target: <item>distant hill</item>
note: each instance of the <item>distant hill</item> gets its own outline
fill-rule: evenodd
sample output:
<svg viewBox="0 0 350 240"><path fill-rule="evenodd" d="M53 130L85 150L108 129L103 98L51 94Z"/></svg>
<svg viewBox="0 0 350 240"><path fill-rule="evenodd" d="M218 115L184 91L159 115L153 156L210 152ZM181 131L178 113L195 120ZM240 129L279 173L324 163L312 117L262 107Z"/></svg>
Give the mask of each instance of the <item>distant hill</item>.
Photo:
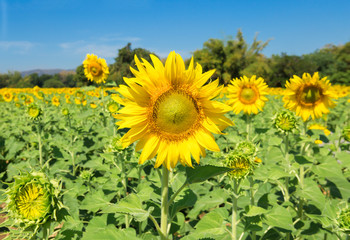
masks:
<svg viewBox="0 0 350 240"><path fill-rule="evenodd" d="M75 70L71 69L70 70L60 69L33 69L35 70L22 71L21 74L22 77L35 73L36 73L40 76L44 74L52 75L63 72L71 72L75 73Z"/></svg>

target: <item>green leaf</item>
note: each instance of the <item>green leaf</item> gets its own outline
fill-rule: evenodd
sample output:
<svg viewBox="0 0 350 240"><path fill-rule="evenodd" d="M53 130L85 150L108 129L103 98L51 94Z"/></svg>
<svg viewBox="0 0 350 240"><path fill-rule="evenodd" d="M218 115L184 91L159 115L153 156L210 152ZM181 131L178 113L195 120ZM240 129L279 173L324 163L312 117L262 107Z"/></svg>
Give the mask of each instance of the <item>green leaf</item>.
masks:
<svg viewBox="0 0 350 240"><path fill-rule="evenodd" d="M265 209L257 206L251 206L248 211L245 215L245 216L252 217L250 216L255 216L264 214L268 212L269 211Z"/></svg>
<svg viewBox="0 0 350 240"><path fill-rule="evenodd" d="M142 202L140 198L135 194L131 194L126 197L116 204L108 204L108 206L104 207L102 210L103 213L120 213L132 215L135 219L137 221L145 221L148 217L152 209L148 211L144 210L142 207Z"/></svg>
<svg viewBox="0 0 350 240"><path fill-rule="evenodd" d="M268 212L267 213L263 215L263 222L268 225L273 227L277 227L292 231L295 230L293 224L292 217L287 209L281 206L277 205Z"/></svg>
<svg viewBox="0 0 350 240"><path fill-rule="evenodd" d="M315 204L315 206L321 210L324 208L325 204L325 197L322 193L317 183L311 179L309 178L305 178L304 181L304 187L298 195L309 200L310 202Z"/></svg>
<svg viewBox="0 0 350 240"><path fill-rule="evenodd" d="M113 197L113 195L107 195L101 190L98 191L93 193L90 192L82 202L80 209L85 209L90 211L95 212L100 209L104 208L106 205L110 204L110 201Z"/></svg>
<svg viewBox="0 0 350 240"><path fill-rule="evenodd" d="M186 181L190 184L195 183L202 182L210 178L218 175L223 174L233 169L228 168L209 165L205 165L207 166L197 166L194 168L189 168L191 167L186 168L186 173L187 179Z"/></svg>
<svg viewBox="0 0 350 240"><path fill-rule="evenodd" d="M194 194L192 190L188 189L187 189L181 193L178 197L177 199L178 199L170 208L171 217L175 216L176 213L181 210L186 208L194 206L197 200L197 196Z"/></svg>
<svg viewBox="0 0 350 240"><path fill-rule="evenodd" d="M115 225L109 224L108 225L107 215L101 215L103 216L94 217L89 223L83 236L82 240L98 240L115 239L119 239L138 240L141 239L136 236L136 232L133 228L123 229L119 229L114 226Z"/></svg>
<svg viewBox="0 0 350 240"><path fill-rule="evenodd" d="M223 216L217 212L216 211L212 211L204 216L198 223L195 227L196 231L183 239L198 239L211 237L215 239L225 239L225 235L229 235L229 234L226 230L226 225Z"/></svg>

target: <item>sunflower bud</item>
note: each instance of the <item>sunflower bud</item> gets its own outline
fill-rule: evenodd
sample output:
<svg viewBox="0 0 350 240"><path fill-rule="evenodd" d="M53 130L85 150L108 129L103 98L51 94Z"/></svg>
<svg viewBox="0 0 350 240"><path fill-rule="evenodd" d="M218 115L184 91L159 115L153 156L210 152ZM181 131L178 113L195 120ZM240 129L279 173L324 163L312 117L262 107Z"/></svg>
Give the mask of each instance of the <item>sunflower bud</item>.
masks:
<svg viewBox="0 0 350 240"><path fill-rule="evenodd" d="M119 152L123 150L124 149L122 145L121 138L122 137L118 136L116 138L115 136L105 148L105 151L108 152Z"/></svg>
<svg viewBox="0 0 350 240"><path fill-rule="evenodd" d="M228 154L224 161L224 166L232 169L233 170L227 173L231 178L240 179L241 179L245 177L253 171L254 166L254 162L253 162L251 157L243 154L238 154L233 152L233 153Z"/></svg>
<svg viewBox="0 0 350 240"><path fill-rule="evenodd" d="M36 228L49 220L56 220L56 213L62 206L58 199L60 192L60 187L58 181L49 181L45 174L39 172L33 172L14 177L14 181L5 192L7 197L7 205L5 209L8 213L9 218L13 220L15 225L26 228L32 226L36 226Z"/></svg>
<svg viewBox="0 0 350 240"><path fill-rule="evenodd" d="M69 115L69 111L68 108L62 108L62 115L66 116Z"/></svg>
<svg viewBox="0 0 350 240"><path fill-rule="evenodd" d="M286 133L291 132L297 128L297 122L296 118L293 113L292 113L288 111L283 111L279 113L274 117L274 125L277 129L283 133Z"/></svg>
<svg viewBox="0 0 350 240"><path fill-rule="evenodd" d="M27 112L28 114L31 119L35 120L39 118L42 113L42 111L36 104L32 104L28 107Z"/></svg>
<svg viewBox="0 0 350 240"><path fill-rule="evenodd" d="M112 114L117 112L119 109L118 103L114 101L110 101L107 105L107 109L111 114L112 112Z"/></svg>
<svg viewBox="0 0 350 240"><path fill-rule="evenodd" d="M235 150L236 153L246 155L252 157L250 156L255 156L256 152L257 152L257 148L256 147L252 142L248 141L243 141L239 143L238 143Z"/></svg>
<svg viewBox="0 0 350 240"><path fill-rule="evenodd" d="M348 125L343 129L342 134L343 138L347 141L350 142L350 125Z"/></svg>
<svg viewBox="0 0 350 240"><path fill-rule="evenodd" d="M338 220L339 228L343 231L348 234L350 234L350 208L349 208L342 210L338 218Z"/></svg>

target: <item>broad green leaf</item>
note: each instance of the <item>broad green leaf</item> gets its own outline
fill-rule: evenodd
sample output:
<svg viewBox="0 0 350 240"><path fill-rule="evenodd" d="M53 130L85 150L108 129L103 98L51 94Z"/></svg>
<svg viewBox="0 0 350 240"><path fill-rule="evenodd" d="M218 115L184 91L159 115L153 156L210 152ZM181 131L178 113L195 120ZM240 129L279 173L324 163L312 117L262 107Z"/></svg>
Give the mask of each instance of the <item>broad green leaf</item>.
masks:
<svg viewBox="0 0 350 240"><path fill-rule="evenodd" d="M269 211L265 209L257 206L250 206L248 212L244 215L249 217L254 216L255 216L264 214L268 212Z"/></svg>
<svg viewBox="0 0 350 240"><path fill-rule="evenodd" d="M202 182L210 178L218 175L223 174L231 170L230 168L214 166L210 165L205 165L207 166L197 166L193 168L188 167L187 169L186 167L187 182L190 184L195 183Z"/></svg>
<svg viewBox="0 0 350 240"><path fill-rule="evenodd" d="M102 207L102 212L105 213L120 213L132 215L134 217L136 221L145 221L148 217L151 210L147 211L142 208L142 202L140 198L135 194L130 194L119 202L115 204L109 204L103 208Z"/></svg>
<svg viewBox="0 0 350 240"><path fill-rule="evenodd" d="M284 229L293 231L294 229L292 218L292 217L288 211L288 210L281 206L277 205L268 212L267 213L263 215L263 222L269 226L282 228Z"/></svg>
<svg viewBox="0 0 350 240"><path fill-rule="evenodd" d="M95 212L100 209L104 208L106 205L110 204L110 200L113 198L113 194L107 195L101 190L98 191L93 193L91 191L90 193L86 195L86 197L82 202L80 209L85 209L90 211Z"/></svg>

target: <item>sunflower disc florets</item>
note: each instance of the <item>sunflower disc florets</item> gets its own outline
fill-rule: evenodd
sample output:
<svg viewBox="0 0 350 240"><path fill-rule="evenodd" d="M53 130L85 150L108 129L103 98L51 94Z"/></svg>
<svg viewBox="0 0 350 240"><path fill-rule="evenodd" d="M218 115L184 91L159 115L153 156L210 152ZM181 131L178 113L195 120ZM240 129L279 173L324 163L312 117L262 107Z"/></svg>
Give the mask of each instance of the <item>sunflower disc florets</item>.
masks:
<svg viewBox="0 0 350 240"><path fill-rule="evenodd" d="M284 133L288 133L293 131L293 130L297 129L297 120L295 116L292 112L287 111L283 111L279 113L274 117L274 126L280 131Z"/></svg>

